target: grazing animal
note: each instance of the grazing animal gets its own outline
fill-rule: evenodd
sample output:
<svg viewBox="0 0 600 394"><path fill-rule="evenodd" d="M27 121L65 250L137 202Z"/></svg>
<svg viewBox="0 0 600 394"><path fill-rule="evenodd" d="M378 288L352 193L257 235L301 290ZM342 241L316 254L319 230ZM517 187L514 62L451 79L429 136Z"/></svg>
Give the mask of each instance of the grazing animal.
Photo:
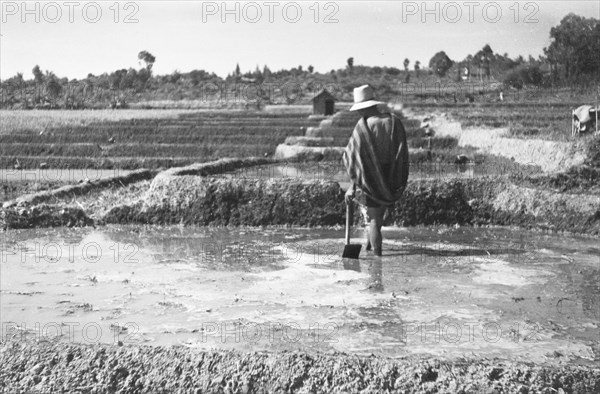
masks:
<svg viewBox="0 0 600 394"><path fill-rule="evenodd" d="M115 142L115 138L114 137L110 137L108 140L109 143L113 143Z"/></svg>
<svg viewBox="0 0 600 394"><path fill-rule="evenodd" d="M598 116L598 112L600 109L600 107L594 108L588 105L583 105L572 111L572 136L580 135L578 134L582 133L589 132L595 128Z"/></svg>
<svg viewBox="0 0 600 394"><path fill-rule="evenodd" d="M40 162L40 169L47 169L48 167L47 163L46 162L42 162L41 164Z"/></svg>

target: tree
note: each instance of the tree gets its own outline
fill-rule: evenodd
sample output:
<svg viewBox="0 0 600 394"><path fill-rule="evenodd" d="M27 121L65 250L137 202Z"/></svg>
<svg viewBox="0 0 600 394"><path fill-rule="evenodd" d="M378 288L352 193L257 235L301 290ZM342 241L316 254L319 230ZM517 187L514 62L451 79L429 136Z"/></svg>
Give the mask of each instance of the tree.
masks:
<svg viewBox="0 0 600 394"><path fill-rule="evenodd" d="M562 19L559 25L551 28L550 32L551 42L550 46L544 49L544 53L551 63L562 65L564 69L564 76L566 80L585 74L595 74L600 68L600 60L598 55L600 52L600 20L592 18L586 18L570 13Z"/></svg>
<svg viewBox="0 0 600 394"><path fill-rule="evenodd" d="M43 83L44 77L44 76L39 66L40 65L36 65L32 70L36 84L40 84Z"/></svg>
<svg viewBox="0 0 600 394"><path fill-rule="evenodd" d="M23 73L19 72L17 72L15 78L14 76L15 83L18 88L21 92L21 96L22 95L22 91L25 84L24 76Z"/></svg>
<svg viewBox="0 0 600 394"><path fill-rule="evenodd" d="M481 79L484 75L489 79L491 75L491 64L496 58L492 49L488 43L483 48L476 53L473 58L473 63L478 69L480 77Z"/></svg>
<svg viewBox="0 0 600 394"><path fill-rule="evenodd" d="M151 72L147 69L141 69L139 72L135 73L135 70L131 69L133 70L133 75L132 77L134 82L133 85L136 89L140 90L145 88L148 81L150 80L151 76ZM129 75L129 71L128 74L126 75Z"/></svg>
<svg viewBox="0 0 600 394"><path fill-rule="evenodd" d="M309 73L310 73L312 74L314 70L314 67L311 65L309 65L307 69Z"/></svg>
<svg viewBox="0 0 600 394"><path fill-rule="evenodd" d="M482 48L481 53L482 61L485 71L486 77L489 79L491 75L490 67L490 63L494 60L494 55L493 51L489 45L490 44L487 44Z"/></svg>
<svg viewBox="0 0 600 394"><path fill-rule="evenodd" d="M49 99L53 102L57 99L60 94L62 90L62 87L59 82L57 77L51 72L47 72L47 74L45 77L45 91Z"/></svg>
<svg viewBox="0 0 600 394"><path fill-rule="evenodd" d="M235 76L238 77L240 76L241 72L240 67L238 62L236 65L235 72Z"/></svg>
<svg viewBox="0 0 600 394"><path fill-rule="evenodd" d="M444 51L440 51L434 55L431 59L429 63L429 67L440 77L444 76L451 66L452 66L453 62L447 55Z"/></svg>
<svg viewBox="0 0 600 394"><path fill-rule="evenodd" d="M121 82L123 78L127 73L127 69L122 69L114 72L110 74L109 78L110 88L116 90L120 88L121 86Z"/></svg>
<svg viewBox="0 0 600 394"><path fill-rule="evenodd" d="M408 73L409 67L410 62L408 58L405 58L403 64L404 64L404 68Z"/></svg>
<svg viewBox="0 0 600 394"><path fill-rule="evenodd" d="M120 88L125 89L133 88L135 83L138 78L138 74L136 70L132 68L130 68L123 76L121 80L120 87Z"/></svg>
<svg viewBox="0 0 600 394"><path fill-rule="evenodd" d="M420 67L420 61L417 60L414 64L414 68L417 79L419 77Z"/></svg>
<svg viewBox="0 0 600 394"><path fill-rule="evenodd" d="M257 64L254 71L252 74L252 78L256 79L258 82L262 82L263 78L263 75L258 65Z"/></svg>
<svg viewBox="0 0 600 394"><path fill-rule="evenodd" d="M180 80L182 75L181 74L178 70L174 70L172 74L169 76L167 76L167 80L169 83L173 83L176 84Z"/></svg>
<svg viewBox="0 0 600 394"><path fill-rule="evenodd" d="M271 70L266 66L268 65L264 65L262 72L263 79L265 79L269 78L272 74Z"/></svg>
<svg viewBox="0 0 600 394"><path fill-rule="evenodd" d="M21 99L25 102L26 96L25 98L24 92L25 82L23 73L19 72L17 72L15 77L11 78L6 82L10 82L6 85L10 86L12 81L14 81L14 90L12 91L18 91Z"/></svg>
<svg viewBox="0 0 600 394"><path fill-rule="evenodd" d="M350 72L351 71L353 70L354 63L354 59L353 57L349 57L347 60L347 66Z"/></svg>
<svg viewBox="0 0 600 394"><path fill-rule="evenodd" d="M140 61L144 62L145 66L145 68L149 71L151 71L153 65L156 59L153 55L148 52L144 50L144 51L139 52L138 57Z"/></svg>
<svg viewBox="0 0 600 394"><path fill-rule="evenodd" d="M193 70L189 73L189 77L192 84L192 86L196 86L203 80L205 73L203 70Z"/></svg>
<svg viewBox="0 0 600 394"><path fill-rule="evenodd" d="M543 76L538 66L534 65L534 66L519 65L508 72L505 77L503 81L505 85L513 87L518 89L522 89L525 85L529 85L538 86L542 83Z"/></svg>

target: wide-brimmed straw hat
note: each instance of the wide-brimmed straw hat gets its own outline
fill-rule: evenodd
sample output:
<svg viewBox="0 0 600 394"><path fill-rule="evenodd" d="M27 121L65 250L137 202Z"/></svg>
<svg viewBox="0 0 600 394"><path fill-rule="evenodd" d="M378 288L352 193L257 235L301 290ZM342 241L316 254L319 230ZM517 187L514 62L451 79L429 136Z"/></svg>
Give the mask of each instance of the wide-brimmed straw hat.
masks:
<svg viewBox="0 0 600 394"><path fill-rule="evenodd" d="M362 109L381 104L384 103L374 100L374 93L372 88L368 85L362 85L362 86L355 88L353 92L354 98L354 105L350 109L350 111L354 111Z"/></svg>

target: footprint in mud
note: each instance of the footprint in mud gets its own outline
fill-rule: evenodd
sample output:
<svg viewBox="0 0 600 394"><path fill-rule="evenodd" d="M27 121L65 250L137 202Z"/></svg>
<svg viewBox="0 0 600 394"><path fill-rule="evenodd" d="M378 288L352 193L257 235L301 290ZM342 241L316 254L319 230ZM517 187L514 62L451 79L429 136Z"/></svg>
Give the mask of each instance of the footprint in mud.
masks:
<svg viewBox="0 0 600 394"><path fill-rule="evenodd" d="M88 303L79 303L81 304L76 304L68 306L64 313L65 316L72 315L76 313L78 311L86 312L90 312L94 311L93 305ZM58 304L65 304L70 303L70 301L59 301Z"/></svg>
<svg viewBox="0 0 600 394"><path fill-rule="evenodd" d="M169 310L180 311L186 311L187 307L183 304L170 301L159 301L157 304L165 311Z"/></svg>

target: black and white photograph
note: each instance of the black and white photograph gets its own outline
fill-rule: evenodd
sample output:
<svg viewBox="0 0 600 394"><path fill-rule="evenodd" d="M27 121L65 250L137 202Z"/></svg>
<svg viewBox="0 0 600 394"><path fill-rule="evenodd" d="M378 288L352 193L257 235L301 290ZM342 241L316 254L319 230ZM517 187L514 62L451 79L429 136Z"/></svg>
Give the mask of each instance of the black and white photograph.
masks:
<svg viewBox="0 0 600 394"><path fill-rule="evenodd" d="M600 394L600 2L596 0L342 1L59 0L54 1L0 0L0 394L375 393Z"/></svg>

